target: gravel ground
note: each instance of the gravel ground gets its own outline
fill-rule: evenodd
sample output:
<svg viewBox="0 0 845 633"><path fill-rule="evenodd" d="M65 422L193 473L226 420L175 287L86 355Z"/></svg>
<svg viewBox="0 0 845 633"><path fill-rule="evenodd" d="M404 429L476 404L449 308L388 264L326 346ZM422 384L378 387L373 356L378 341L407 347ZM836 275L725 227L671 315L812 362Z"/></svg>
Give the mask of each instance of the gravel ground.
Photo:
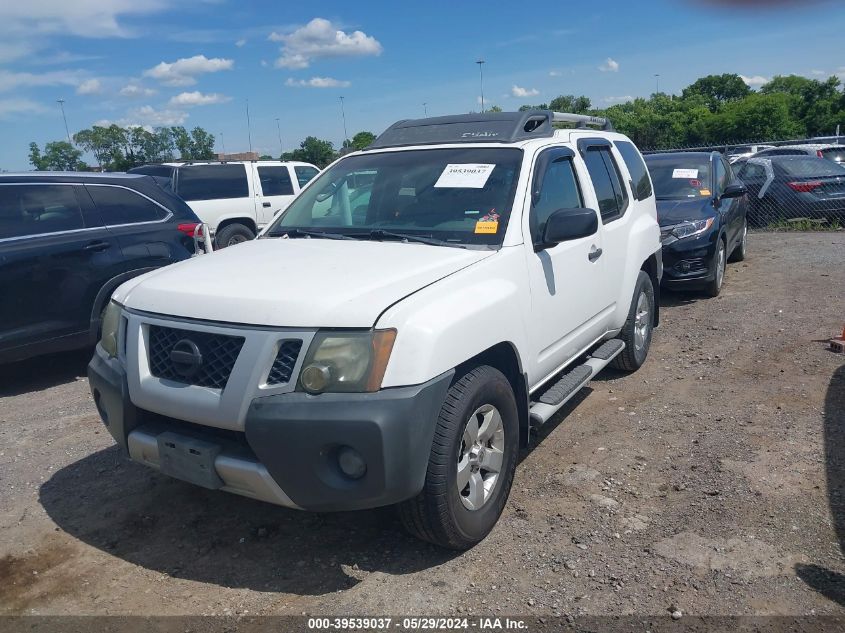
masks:
<svg viewBox="0 0 845 633"><path fill-rule="evenodd" d="M542 430L522 456L511 497L498 526L484 542L465 554L441 551L404 535L390 510L321 515L296 512L170 480L121 457L95 413L84 374L89 353L61 355L0 368L0 614L307 614L664 615L675 609L686 615L845 614L845 458L845 357L827 351L825 342L845 323L845 233L752 234L747 262L729 265L723 295L708 300L682 294L664 294L662 320L647 363L637 374L601 376Z"/></svg>

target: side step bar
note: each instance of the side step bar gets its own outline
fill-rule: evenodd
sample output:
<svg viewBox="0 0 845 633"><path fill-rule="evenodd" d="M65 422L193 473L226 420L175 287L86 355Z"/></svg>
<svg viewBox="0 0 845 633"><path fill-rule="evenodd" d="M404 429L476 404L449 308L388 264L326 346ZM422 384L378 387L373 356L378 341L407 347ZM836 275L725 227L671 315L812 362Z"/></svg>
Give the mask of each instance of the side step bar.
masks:
<svg viewBox="0 0 845 633"><path fill-rule="evenodd" d="M536 400L531 402L530 411L531 426L537 427L545 423L596 375L616 357L624 349L625 345L621 339L612 339L605 342L590 354L586 362L573 368L564 374L541 394Z"/></svg>

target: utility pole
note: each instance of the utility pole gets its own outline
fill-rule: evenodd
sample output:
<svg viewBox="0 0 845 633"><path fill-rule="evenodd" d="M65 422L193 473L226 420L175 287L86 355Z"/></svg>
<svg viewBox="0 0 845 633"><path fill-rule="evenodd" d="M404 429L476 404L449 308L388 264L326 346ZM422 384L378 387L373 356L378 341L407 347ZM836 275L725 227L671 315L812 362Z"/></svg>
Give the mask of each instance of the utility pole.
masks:
<svg viewBox="0 0 845 633"><path fill-rule="evenodd" d="M423 102L422 104L424 108L424 116L427 117L427 102Z"/></svg>
<svg viewBox="0 0 845 633"><path fill-rule="evenodd" d="M481 113L484 113L484 103L483 80L483 65L486 61L482 59L476 61L479 67L480 76L481 108Z"/></svg>
<svg viewBox="0 0 845 633"><path fill-rule="evenodd" d="M70 136L67 122L64 108L65 98L61 98L56 101L60 106L66 132L67 139L70 144L72 144L71 138Z"/></svg>
<svg viewBox="0 0 845 633"><path fill-rule="evenodd" d="M251 131L251 126L249 109L248 98L246 101L246 113L248 128L249 150L251 154L253 150L252 148Z"/></svg>
<svg viewBox="0 0 845 633"><path fill-rule="evenodd" d="M280 146L280 160L283 153L282 139L281 135L280 126L280 119L277 117L275 120L277 124L278 138Z"/></svg>
<svg viewBox="0 0 845 633"><path fill-rule="evenodd" d="M346 146L346 141L348 140L348 136L345 116L344 97L340 96L339 98L340 100L342 115L344 134L344 139L342 144L342 148Z"/></svg>
<svg viewBox="0 0 845 633"><path fill-rule="evenodd" d="M222 132L219 133L219 134L223 151L224 160L225 159L226 151L224 138Z"/></svg>
<svg viewBox="0 0 845 633"><path fill-rule="evenodd" d="M654 74L654 76L656 80L656 87L655 94L659 94L659 79L660 75L658 74Z"/></svg>

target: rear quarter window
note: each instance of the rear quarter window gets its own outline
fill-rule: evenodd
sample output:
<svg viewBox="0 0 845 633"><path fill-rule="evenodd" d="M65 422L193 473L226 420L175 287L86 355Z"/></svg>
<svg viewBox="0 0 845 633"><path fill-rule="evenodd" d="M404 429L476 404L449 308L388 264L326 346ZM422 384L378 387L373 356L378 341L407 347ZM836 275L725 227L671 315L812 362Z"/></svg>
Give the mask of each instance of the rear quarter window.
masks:
<svg viewBox="0 0 845 633"><path fill-rule="evenodd" d="M112 186L86 185L86 189L100 212L106 225L120 225L159 221L167 217L168 212L160 206L149 199L134 191L123 187Z"/></svg>
<svg viewBox="0 0 845 633"><path fill-rule="evenodd" d="M244 164L226 164L222 165L191 165L178 168L177 178L177 193L183 200L192 201L241 198L248 197L249 193L246 170Z"/></svg>
<svg viewBox="0 0 845 633"><path fill-rule="evenodd" d="M307 166L295 166L295 171L300 188L304 186L319 173L319 170L313 167Z"/></svg>
<svg viewBox="0 0 845 633"><path fill-rule="evenodd" d="M625 141L614 142L632 178L634 194L637 200L642 200L652 195L652 186L648 171L641 155L633 143Z"/></svg>

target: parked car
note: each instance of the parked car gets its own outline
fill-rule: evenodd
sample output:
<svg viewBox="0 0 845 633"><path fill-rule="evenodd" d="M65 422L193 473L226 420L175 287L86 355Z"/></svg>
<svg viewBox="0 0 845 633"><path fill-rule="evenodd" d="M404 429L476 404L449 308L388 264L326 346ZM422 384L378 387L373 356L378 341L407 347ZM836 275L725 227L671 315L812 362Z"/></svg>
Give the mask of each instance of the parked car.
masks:
<svg viewBox="0 0 845 633"><path fill-rule="evenodd" d="M789 155L785 156L756 157L749 159L738 172L738 176L748 188L749 198L749 223L753 226L764 226L780 220L800 218L835 220L841 223L845 222L845 167L829 160L803 155Z"/></svg>
<svg viewBox="0 0 845 633"><path fill-rule="evenodd" d="M745 186L735 178L730 164L717 152L677 152L650 155L645 158L656 192L658 221L660 225L664 267L663 285L670 288L703 290L708 296L718 296L723 284L726 262L744 260L747 247L747 213L748 205Z"/></svg>
<svg viewBox="0 0 845 633"><path fill-rule="evenodd" d="M172 190L186 202L209 228L217 248L223 248L252 239L278 212L282 211L309 181L319 173L319 169L309 163L289 161L235 161L227 162L199 161L148 165L132 168L128 172L172 179Z"/></svg>
<svg viewBox="0 0 845 633"><path fill-rule="evenodd" d="M775 147L771 145L761 144L753 144L751 145L746 145L734 146L726 151L726 155L730 163L732 164L739 160L745 159L761 151Z"/></svg>
<svg viewBox="0 0 845 633"><path fill-rule="evenodd" d="M96 344L102 313L117 285L141 274L190 257L194 250L193 232L200 221L187 205L173 194L162 190L150 177L118 174L54 173L0 174L0 345L0 363L15 361L42 354L85 347Z"/></svg>
<svg viewBox="0 0 845 633"><path fill-rule="evenodd" d="M845 159L845 145L823 144L805 144L801 145L795 145L775 147L763 150L754 154L753 157L759 158L775 156L798 155L806 155L829 160L838 164L842 164Z"/></svg>
<svg viewBox="0 0 845 633"><path fill-rule="evenodd" d="M528 443L530 426L545 423L606 364L632 372L645 362L657 320L661 254L655 202L645 164L633 143L602 119L538 111L453 116L396 122L365 150L345 155L325 171L254 241L120 286L109 305L109 323L124 324L106 330L88 369L92 394L109 432L131 458L177 478L290 507L318 511L352 510L397 504L406 529L421 538L456 550L473 546L491 530L507 501L520 447ZM556 120L596 125L601 129L553 129Z"/></svg>

